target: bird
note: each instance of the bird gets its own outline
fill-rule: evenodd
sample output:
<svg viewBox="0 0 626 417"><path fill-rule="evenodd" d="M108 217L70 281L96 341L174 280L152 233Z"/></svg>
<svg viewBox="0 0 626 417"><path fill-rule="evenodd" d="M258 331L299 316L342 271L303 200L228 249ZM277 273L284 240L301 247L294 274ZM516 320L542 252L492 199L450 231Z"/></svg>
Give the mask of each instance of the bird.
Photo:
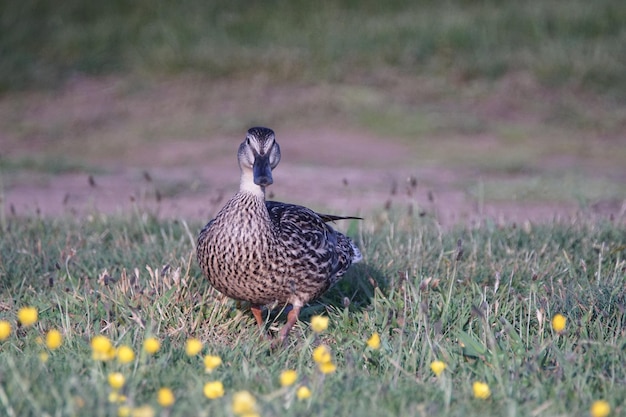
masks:
<svg viewBox="0 0 626 417"><path fill-rule="evenodd" d="M273 183L272 171L280 162L281 152L273 130L265 127L252 127L247 132L245 139L239 146L237 156L241 173L239 190L200 231L197 242L197 259L204 275L216 290L230 298L248 303L259 328L264 328L262 313L264 307L282 305L288 310L286 323L278 333L279 341L285 342L292 327L297 323L301 309L307 304L321 296L344 275L351 265L362 260L362 255L356 244L347 236L333 229L328 223L345 219L362 219L358 217L321 214L300 205L265 200L266 188Z"/></svg>

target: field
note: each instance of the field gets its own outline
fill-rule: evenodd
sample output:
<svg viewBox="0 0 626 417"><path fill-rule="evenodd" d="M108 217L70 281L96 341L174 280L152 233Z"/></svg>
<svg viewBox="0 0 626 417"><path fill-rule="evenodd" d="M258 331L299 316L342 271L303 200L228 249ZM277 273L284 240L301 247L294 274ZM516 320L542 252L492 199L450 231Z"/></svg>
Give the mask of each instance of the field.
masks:
<svg viewBox="0 0 626 417"><path fill-rule="evenodd" d="M148 12L143 2L88 3L73 0L53 9L40 0L4 4L1 47L4 52L0 65L0 187L4 212L26 215L129 211L137 203L168 218L209 219L223 198L237 186L237 170L233 153L247 127L260 124L274 128L285 154L272 192L276 198L345 213L376 211L390 204L435 213L444 224L476 222L487 216L500 221L545 221L582 212L587 215L607 217L621 213L626 192L626 57L624 53L626 9L620 1L577 2L425 2L420 5L396 0L382 8L378 2L331 1L312 9L308 3L275 1L249 7L235 2L206 2L162 3ZM419 187L405 192L408 178L415 178Z"/></svg>
<svg viewBox="0 0 626 417"><path fill-rule="evenodd" d="M333 291L306 309L286 348L272 351L245 308L218 295L200 276L193 254L193 235L200 225L157 221L149 217L109 218L103 215L86 220L29 220L10 226L1 242L3 318L14 324L17 308L32 305L39 311L39 321L31 328L20 327L2 343L0 401L5 415L115 415L120 406L150 406L163 415L231 415L231 399L235 391L246 390L255 395L259 415L586 415L594 400L607 399L617 416L623 411L626 294L624 290L626 233L609 223L554 224L545 226L442 230L429 219L404 216L367 222L354 230L366 258ZM116 346L129 345L138 357L129 364L93 360L89 341L96 335L106 335ZM208 375L200 356L186 357L184 344L192 336L204 342L203 354L219 355L224 363ZM336 372L323 375L311 358L313 348L322 343L331 347ZM108 374L119 371L126 377L123 405L109 402ZM51 329L59 329L64 336L62 347L52 351L35 341ZM171 410L159 411L155 395L160 386L172 389L177 400ZM202 393L205 382L223 381L225 397L209 400ZM329 329L316 336L308 324L312 314L330 317ZM151 335L159 338L162 348L152 356L141 352L143 340ZM298 380L294 387L280 388L279 375L285 369L297 370ZM472 383L479 380L489 384L491 395L487 400L473 398ZM559 312L566 316L566 328L559 334L551 326L551 318ZM293 397L299 385L309 386L313 395L304 401ZM374 332L381 336L380 350L368 349L366 342ZM428 367L437 359L448 366L437 378Z"/></svg>
<svg viewBox="0 0 626 417"><path fill-rule="evenodd" d="M616 416L626 414L626 321L626 7L619 1L401 1L279 1L85 2L70 0L53 7L42 0L28 0L0 5L0 412L0 416L387 416ZM256 326L247 305L222 297L202 277L193 252L197 233L238 187L236 148L251 125L265 125L275 130L284 155L268 193L272 199L307 205L316 210L365 218L335 225L358 242L365 259L323 298L306 307L285 348L273 348ZM267 332L274 333L286 320L278 309L267 318ZM318 346L329 346L330 361L320 365ZM287 369L297 372L296 382L288 385L280 374ZM161 344L156 352L145 351L145 341L153 337ZM201 341L201 352L186 352L189 339ZM329 319L328 329L315 329L318 315ZM236 395L244 390L255 399L254 407ZM169 403L160 388L169 388L176 401ZM205 369L205 356L222 363Z"/></svg>

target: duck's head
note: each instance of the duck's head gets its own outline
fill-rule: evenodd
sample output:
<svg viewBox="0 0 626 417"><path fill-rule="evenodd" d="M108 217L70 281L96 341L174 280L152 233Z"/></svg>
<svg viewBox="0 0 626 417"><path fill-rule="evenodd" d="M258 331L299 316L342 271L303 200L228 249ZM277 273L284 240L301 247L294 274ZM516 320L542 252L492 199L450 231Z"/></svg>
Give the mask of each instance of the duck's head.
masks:
<svg viewBox="0 0 626 417"><path fill-rule="evenodd" d="M253 127L247 131L246 139L241 144L238 151L238 159L240 167L242 171L242 186L251 186L250 179L256 185L263 189L267 186L273 184L272 171L278 164L281 157L280 148L275 139L275 134L271 129L263 127Z"/></svg>

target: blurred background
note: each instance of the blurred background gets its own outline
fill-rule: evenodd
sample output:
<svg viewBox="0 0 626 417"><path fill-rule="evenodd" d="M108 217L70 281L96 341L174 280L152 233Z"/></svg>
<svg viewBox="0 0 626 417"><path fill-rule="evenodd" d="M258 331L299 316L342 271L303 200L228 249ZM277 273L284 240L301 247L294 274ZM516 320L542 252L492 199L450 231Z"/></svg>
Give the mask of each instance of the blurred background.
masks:
<svg viewBox="0 0 626 417"><path fill-rule="evenodd" d="M623 218L626 206L626 3L622 0L437 1L373 0L280 1L116 0L106 2L25 0L1 2L0 12L0 211L6 220L12 216L84 214L100 211L113 214L141 208L158 216L206 220L237 190L239 177L235 151L251 125L273 127L283 153L269 197L339 214L366 214L397 210L437 217L444 225L490 218L498 222L547 221L579 213Z"/></svg>

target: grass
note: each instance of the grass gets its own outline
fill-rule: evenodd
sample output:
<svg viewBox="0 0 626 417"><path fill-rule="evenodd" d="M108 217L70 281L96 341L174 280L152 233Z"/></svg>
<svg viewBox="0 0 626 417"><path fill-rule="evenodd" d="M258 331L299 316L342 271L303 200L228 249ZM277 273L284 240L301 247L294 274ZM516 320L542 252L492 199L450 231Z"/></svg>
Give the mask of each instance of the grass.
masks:
<svg viewBox="0 0 626 417"><path fill-rule="evenodd" d="M202 279L193 254L194 237L201 225L175 221L159 221L139 211L131 217L109 217L96 213L84 219L11 218L4 221L0 252L0 320L10 321L14 331L0 346L0 407L3 415L116 415L119 405L109 402L108 374L119 370L127 378L122 392L131 406L149 405L157 412L156 393L161 386L172 388L177 402L161 415L231 415L230 403L235 391L246 390L256 397L259 415L446 415L587 415L594 399L607 399L616 416L624 412L623 384L626 379L624 338L626 297L626 233L619 223L583 220L560 224L440 229L433 219L407 216L377 217L351 227L366 259L320 301L308 307L291 335L289 348L272 351L261 338L250 314L232 301L222 298ZM92 360L89 342L96 334L104 334L116 344L131 345L138 359L127 365ZM200 357L186 357L183 344L191 336L204 342L204 354L220 355L224 364L206 375ZM321 343L331 346L336 372L322 376L311 359L312 348ZM53 327L64 334L63 345L42 362L39 354L46 349L35 341ZM28 305L38 308L40 320L30 328L16 326L16 310ZM204 382L222 380L225 397L210 401L201 394ZM331 318L328 330L315 336L307 321L317 313ZM299 379L295 386L281 389L278 376L284 369L296 369ZM140 352L144 338L155 335L161 342L161 349L153 356ZM472 382L486 381L492 393L488 400L473 399ZM566 329L561 335L552 330L549 319L558 312L567 316ZM296 400L293 393L300 383L312 388L311 399ZM436 358L448 364L441 377L435 377L428 367ZM366 342L375 331L382 338L381 350L367 349Z"/></svg>
<svg viewBox="0 0 626 417"><path fill-rule="evenodd" d="M549 201L553 202L564 201L578 201L583 207L590 202L601 200L607 201L612 199L619 201L619 196L626 195L626 186L618 182L614 182L607 179L592 179L570 174L571 175L546 175L542 176L532 175L522 177L490 179L470 182L466 187L470 195L477 199L485 199L489 201Z"/></svg>
<svg viewBox="0 0 626 417"><path fill-rule="evenodd" d="M26 157L11 159L0 156L0 172L7 173L25 170L50 174L56 175L68 173L82 172L95 173L101 171L89 167L83 164L72 161L66 158L48 157L44 156L32 157Z"/></svg>
<svg viewBox="0 0 626 417"><path fill-rule="evenodd" d="M492 224L443 230L430 217L379 216L348 227L366 257L331 292L305 309L286 349L270 350L245 306L221 297L202 278L192 250L200 224L160 220L140 211L120 218L97 213L83 218L19 218L0 210L0 318L13 326L10 336L0 343L0 416L117 416L121 406L148 406L162 415L233 416L230 404L236 391L247 390L257 399L259 415L446 415L588 415L593 400L607 399L615 415L624 414L626 273L624 219L497 227ZM173 166L203 162L207 155L232 151L218 144L204 152L172 154L155 162L160 146L176 140L181 147L212 135L237 135L258 122L284 131L322 126L363 129L384 138L404 139L417 165L456 166L488 175L476 188L461 184L478 199L568 200L614 199L625 192L619 176L603 178L585 175L600 166L622 167L626 90L626 7L619 1L423 1L265 1L96 2L28 0L2 3L0 17L0 113L4 147L12 152L0 158L0 167L10 186L22 170L46 174L107 171L107 160L119 166ZM100 334L133 348L138 358L128 364L94 361L89 341ZM199 356L187 357L183 347L190 336L202 340L205 354L218 355L224 363L208 375ZM322 376L311 357L314 346L330 345L337 371ZM123 404L111 403L107 375L119 371L126 377ZM18 326L17 310L33 305L40 314L33 327ZM202 395L203 384L213 380L224 382L225 396L211 401ZM37 341L52 329L60 329L64 343L51 351ZM157 389L171 387L177 401L169 411L157 406ZM331 319L328 330L314 335L308 320L319 313ZM492 394L486 401L472 397L472 382L487 382ZM278 378L285 368L298 371L297 385L283 389ZM563 170L550 162L583 157L588 166ZM143 340L154 335L162 344L155 356L142 352ZM560 335L549 324L557 312L567 316L566 330ZM312 389L311 399L297 401L294 390L302 384ZM165 197L179 193L179 182L158 185ZM445 362L447 369L437 378L428 367L435 359ZM381 336L381 349L368 348L366 342L374 332ZM272 333L285 320L267 319Z"/></svg>
<svg viewBox="0 0 626 417"><path fill-rule="evenodd" d="M39 86L53 86L77 73L96 75L124 72L158 75L196 72L215 77L260 74L279 80L340 81L356 77L369 77L392 68L407 74L445 74L457 79L496 79L509 72L528 72L549 85L568 85L624 99L626 80L623 71L626 61L622 46L626 39L626 31L622 23L626 18L626 7L618 0L607 0L591 3L578 0L566 4L558 1L503 2L431 1L417 3L403 0L389 2L337 0L314 5L304 1L290 2L275 0L252 5L244 2L186 0L182 2L125 2L89 3L73 0L54 6L40 0L4 4L0 29L5 35L0 42L3 58L0 68L0 90Z"/></svg>

